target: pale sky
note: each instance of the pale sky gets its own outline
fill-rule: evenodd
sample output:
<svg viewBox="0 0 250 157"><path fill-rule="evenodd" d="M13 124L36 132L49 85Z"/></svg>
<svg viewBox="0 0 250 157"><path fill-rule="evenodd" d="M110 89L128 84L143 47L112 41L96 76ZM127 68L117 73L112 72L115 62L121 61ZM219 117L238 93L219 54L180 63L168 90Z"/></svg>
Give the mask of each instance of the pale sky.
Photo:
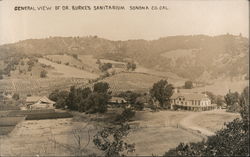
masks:
<svg viewBox="0 0 250 157"><path fill-rule="evenodd" d="M68 0L2 0L0 3L0 44L15 42L31 38L45 38L51 36L81 36L96 35L100 37L115 40L142 39L150 40L157 39L161 37L177 35L191 35L195 34L216 35L224 34L228 33L236 35L242 34L245 38L249 36L249 1L245 0L143 0ZM124 5L128 10L122 11L67 11L14 11L14 6L40 6L45 5L54 7L56 5L89 5L93 7L95 5ZM166 6L170 9L166 11L133 11L129 10L129 6L136 6L134 5L162 6Z"/></svg>

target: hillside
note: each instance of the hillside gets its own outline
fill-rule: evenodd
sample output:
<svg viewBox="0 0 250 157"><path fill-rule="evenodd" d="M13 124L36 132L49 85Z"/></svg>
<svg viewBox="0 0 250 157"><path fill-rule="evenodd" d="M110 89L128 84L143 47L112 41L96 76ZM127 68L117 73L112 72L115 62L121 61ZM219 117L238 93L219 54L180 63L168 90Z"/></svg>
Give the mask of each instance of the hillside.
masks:
<svg viewBox="0 0 250 157"><path fill-rule="evenodd" d="M118 61L134 60L143 67L159 71L176 73L179 76L187 79L207 81L208 79L231 78L243 79L249 77L248 71L249 61L248 62L249 54L249 39L244 37L227 34L228 35L212 36L199 35L191 36L176 36L161 38L157 40L148 41L144 40L112 41L100 38L96 36L82 37L52 37L44 39L31 39L12 44L8 44L0 46L0 57L3 59L14 54L31 55L41 56L44 55L70 54L87 55L91 55L95 58L106 59Z"/></svg>
<svg viewBox="0 0 250 157"><path fill-rule="evenodd" d="M114 94L124 91L133 91L140 92L144 93L147 92L152 88L153 84L160 80L164 79L168 80L168 82L176 86L177 86L184 83L184 80L177 78L179 77L173 78L167 77L167 75L161 75L145 73L137 72L123 72L106 78L100 81L105 82L107 82L108 83L110 87L110 91ZM89 87L93 87L93 84L90 84L86 86Z"/></svg>

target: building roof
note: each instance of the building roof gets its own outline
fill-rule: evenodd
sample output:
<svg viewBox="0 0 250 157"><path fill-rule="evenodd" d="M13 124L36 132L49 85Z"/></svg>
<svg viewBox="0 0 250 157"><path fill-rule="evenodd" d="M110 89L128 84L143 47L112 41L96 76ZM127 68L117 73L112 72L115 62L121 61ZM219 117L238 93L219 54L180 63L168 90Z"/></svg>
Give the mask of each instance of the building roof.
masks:
<svg viewBox="0 0 250 157"><path fill-rule="evenodd" d="M40 99L39 100L39 101L48 103L52 104L56 103L45 96Z"/></svg>
<svg viewBox="0 0 250 157"><path fill-rule="evenodd" d="M26 102L35 102L40 101L38 100L42 97L36 96L31 96L26 98Z"/></svg>
<svg viewBox="0 0 250 157"><path fill-rule="evenodd" d="M31 97L27 97L26 100L27 103L35 103L41 101L39 102L51 103L51 104L55 103L55 102L49 99L45 96L41 97L37 96L29 96Z"/></svg>
<svg viewBox="0 0 250 157"><path fill-rule="evenodd" d="M120 101L126 102L126 100L124 98L120 97L112 97L110 100L110 102L117 102L115 101L122 102Z"/></svg>
<svg viewBox="0 0 250 157"><path fill-rule="evenodd" d="M200 100L205 98L209 98L208 97L206 94L196 93L175 93L169 98L171 99L175 99L179 97L184 97L186 101L187 100Z"/></svg>

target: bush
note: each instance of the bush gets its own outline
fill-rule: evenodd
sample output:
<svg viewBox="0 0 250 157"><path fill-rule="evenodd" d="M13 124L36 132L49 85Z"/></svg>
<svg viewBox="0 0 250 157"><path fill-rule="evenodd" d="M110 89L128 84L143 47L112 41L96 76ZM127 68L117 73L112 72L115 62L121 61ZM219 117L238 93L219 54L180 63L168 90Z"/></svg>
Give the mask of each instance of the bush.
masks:
<svg viewBox="0 0 250 157"><path fill-rule="evenodd" d="M249 156L249 152L248 148L249 144L249 138L248 131L243 130L243 124L242 120L236 119L228 124L227 124L225 129L218 131L215 136L208 137L208 139L209 140L196 143L190 143L186 144L180 143L177 147L166 152L164 156L218 156Z"/></svg>
<svg viewBox="0 0 250 157"><path fill-rule="evenodd" d="M134 111L130 108L126 108L121 114L116 117L116 121L119 122L123 123L124 122L128 121L135 116L135 111Z"/></svg>
<svg viewBox="0 0 250 157"><path fill-rule="evenodd" d="M132 107L136 110L139 110L140 111L144 109L144 104L142 102L138 101L136 101L133 105L132 103Z"/></svg>
<svg viewBox="0 0 250 157"><path fill-rule="evenodd" d="M40 77L43 78L47 77L47 71L46 70L42 70L40 73Z"/></svg>
<svg viewBox="0 0 250 157"><path fill-rule="evenodd" d="M104 63L103 65L99 65L99 69L103 72L107 71L108 69L112 68L112 64L110 63Z"/></svg>
<svg viewBox="0 0 250 157"><path fill-rule="evenodd" d="M19 95L20 94L16 93L11 97L15 100L19 100Z"/></svg>
<svg viewBox="0 0 250 157"><path fill-rule="evenodd" d="M122 153L125 151L130 152L134 152L135 150L135 144L129 144L123 139L129 134L130 126L127 124L116 127L106 127L99 131L97 133L94 137L93 142L97 148L105 153L104 156L107 157L123 157L126 155Z"/></svg>
<svg viewBox="0 0 250 157"><path fill-rule="evenodd" d="M193 88L193 82L191 81L186 81L184 86L186 89L190 89Z"/></svg>

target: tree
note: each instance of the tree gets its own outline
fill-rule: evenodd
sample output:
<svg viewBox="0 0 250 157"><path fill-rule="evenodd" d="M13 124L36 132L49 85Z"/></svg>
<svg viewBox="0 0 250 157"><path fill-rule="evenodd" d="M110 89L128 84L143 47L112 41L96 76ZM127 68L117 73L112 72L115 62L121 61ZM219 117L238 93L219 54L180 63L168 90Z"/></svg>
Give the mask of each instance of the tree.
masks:
<svg viewBox="0 0 250 157"><path fill-rule="evenodd" d="M172 85L173 84L168 84L167 80L161 80L156 83L154 83L153 87L150 91L151 96L158 101L161 107L164 107L165 104L169 105L170 100L170 96L171 97L173 93L173 89L174 89Z"/></svg>
<svg viewBox="0 0 250 157"><path fill-rule="evenodd" d="M69 94L66 100L66 103L69 109L73 110L77 110L78 108L78 106L76 102L77 96L76 90L75 86L72 86L71 85Z"/></svg>
<svg viewBox="0 0 250 157"><path fill-rule="evenodd" d="M217 106L222 106L223 105L225 101L223 96L219 95L216 97L216 102Z"/></svg>
<svg viewBox="0 0 250 157"><path fill-rule="evenodd" d="M105 82L99 82L94 84L93 92L102 93L107 93L109 88L109 84Z"/></svg>
<svg viewBox="0 0 250 157"><path fill-rule="evenodd" d="M108 71L107 70L111 68L112 68L112 64L110 63L104 63L102 66L100 63L99 68L102 72Z"/></svg>
<svg viewBox="0 0 250 157"><path fill-rule="evenodd" d="M134 152L135 150L135 145L126 143L123 139L125 137L129 134L130 126L127 124L123 124L117 127L106 127L99 131L97 133L94 137L93 142L97 147L97 148L105 153L105 157L116 157L125 156L125 155L121 153L125 151L130 152Z"/></svg>
<svg viewBox="0 0 250 157"><path fill-rule="evenodd" d="M40 77L43 78L47 77L47 71L46 70L42 70L40 73Z"/></svg>
<svg viewBox="0 0 250 157"><path fill-rule="evenodd" d="M127 70L129 70L134 71L136 68L136 64L132 62L128 62L127 65Z"/></svg>
<svg viewBox="0 0 250 157"><path fill-rule="evenodd" d="M73 58L78 59L78 55L76 54L72 54Z"/></svg>
<svg viewBox="0 0 250 157"><path fill-rule="evenodd" d="M245 130L248 130L249 128L248 124L249 126L249 86L247 86L247 88L246 86L241 94L240 99L241 112L240 110L240 112L242 119L244 123L244 126L243 126Z"/></svg>
<svg viewBox="0 0 250 157"><path fill-rule="evenodd" d="M14 93L12 97L14 100L19 100L19 98L20 98L18 93Z"/></svg>
<svg viewBox="0 0 250 157"><path fill-rule="evenodd" d="M144 106L143 102L141 102L138 98L136 101L132 106L135 110L141 110L139 111L143 110Z"/></svg>
<svg viewBox="0 0 250 157"><path fill-rule="evenodd" d="M107 106L109 98L110 100L110 95L109 95L106 93L100 93L95 92L91 93L85 101L84 104L85 102L85 111L88 113L103 113L107 111Z"/></svg>
<svg viewBox="0 0 250 157"><path fill-rule="evenodd" d="M127 102L131 104L135 104L136 103L136 99L142 95L139 93L134 92L130 91L125 91L127 92L122 92L117 96L122 97L127 101Z"/></svg>
<svg viewBox="0 0 250 157"><path fill-rule="evenodd" d="M193 87L193 82L191 81L186 81L184 87L187 89L192 89Z"/></svg>
<svg viewBox="0 0 250 157"><path fill-rule="evenodd" d="M69 92L67 91L63 91L55 90L49 95L49 99L50 99L56 102L55 105L56 108L65 108L66 104L66 100L69 94Z"/></svg>
<svg viewBox="0 0 250 157"><path fill-rule="evenodd" d="M123 112L119 115L116 117L116 121L120 123L124 123L128 121L135 116L135 111L134 111L130 108L125 108Z"/></svg>
<svg viewBox="0 0 250 157"><path fill-rule="evenodd" d="M97 59L96 64L100 65L101 63L100 59Z"/></svg>
<svg viewBox="0 0 250 157"><path fill-rule="evenodd" d="M239 112L240 106L239 107L240 96L238 92L233 92L229 91L224 98L226 103L228 107L228 111L233 112Z"/></svg>

